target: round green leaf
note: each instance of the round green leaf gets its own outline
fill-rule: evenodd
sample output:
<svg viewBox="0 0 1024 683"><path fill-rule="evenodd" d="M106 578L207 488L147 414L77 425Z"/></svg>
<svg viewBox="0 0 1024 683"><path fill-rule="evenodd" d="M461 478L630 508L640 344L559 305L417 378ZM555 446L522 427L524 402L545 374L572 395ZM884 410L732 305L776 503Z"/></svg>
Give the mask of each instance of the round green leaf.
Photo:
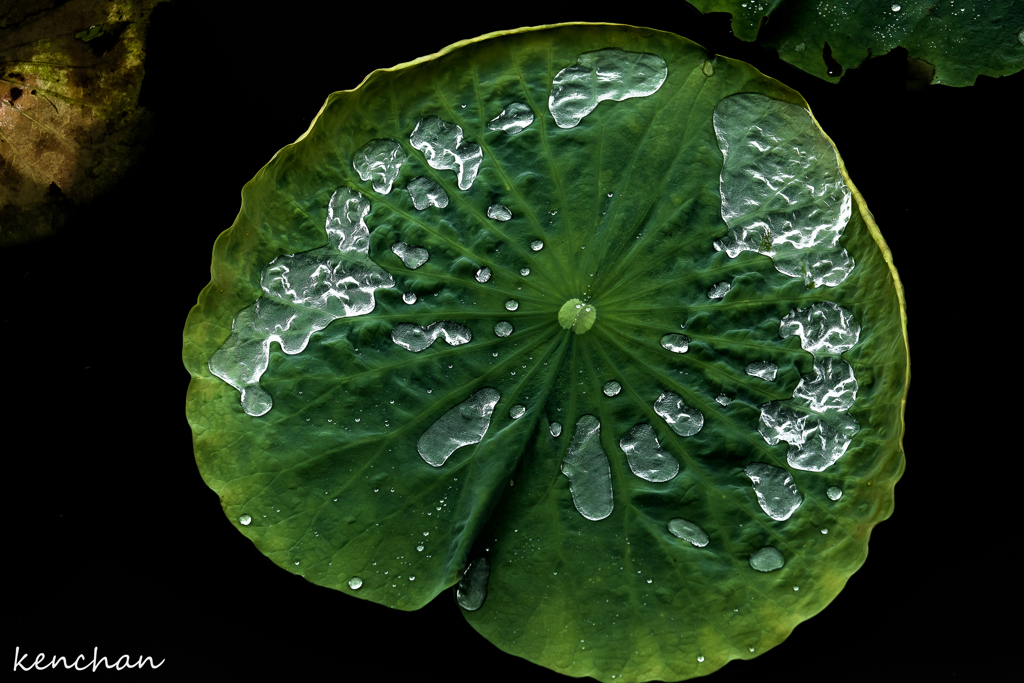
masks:
<svg viewBox="0 0 1024 683"><path fill-rule="evenodd" d="M973 85L979 75L997 77L1019 72L1024 66L1024 4L1013 0L987 0L983 3L960 0L857 0L853 2L784 2L780 0L689 0L701 13L722 12L731 14L733 32L742 40L758 42L777 51L783 60L817 77L836 83L845 71L860 66L868 57L885 55L898 46L905 47L910 58L919 61L914 71L924 76L932 83L959 87Z"/></svg>
<svg viewBox="0 0 1024 683"><path fill-rule="evenodd" d="M243 210L214 246L213 277L186 322L183 360L193 376L186 404L199 468L233 522L270 560L310 581L399 609L417 609L448 588L473 627L504 650L566 674L610 680L679 680L710 673L732 659L757 657L826 605L865 560L870 529L889 515L904 462L900 442L908 369L902 293L888 250L838 156L798 94L741 62L718 57L674 34L617 25L571 24L491 34L405 65L372 73L356 90L332 94L303 138L280 151L243 190Z"/></svg>

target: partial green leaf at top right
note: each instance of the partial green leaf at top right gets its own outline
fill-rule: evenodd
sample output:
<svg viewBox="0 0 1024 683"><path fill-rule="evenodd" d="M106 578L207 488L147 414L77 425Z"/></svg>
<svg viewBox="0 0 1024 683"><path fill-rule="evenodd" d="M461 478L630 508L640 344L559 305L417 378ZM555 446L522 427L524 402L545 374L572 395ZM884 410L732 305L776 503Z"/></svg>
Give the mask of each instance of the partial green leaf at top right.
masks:
<svg viewBox="0 0 1024 683"><path fill-rule="evenodd" d="M1015 0L836 0L689 0L702 13L724 12L732 15L732 30L738 38L775 49L783 60L811 74L836 83L843 74L873 56L882 56L900 45L907 50L909 58L922 61L935 68L931 83L959 87L973 85L979 75L994 77L1010 75L1024 69L1024 2Z"/></svg>

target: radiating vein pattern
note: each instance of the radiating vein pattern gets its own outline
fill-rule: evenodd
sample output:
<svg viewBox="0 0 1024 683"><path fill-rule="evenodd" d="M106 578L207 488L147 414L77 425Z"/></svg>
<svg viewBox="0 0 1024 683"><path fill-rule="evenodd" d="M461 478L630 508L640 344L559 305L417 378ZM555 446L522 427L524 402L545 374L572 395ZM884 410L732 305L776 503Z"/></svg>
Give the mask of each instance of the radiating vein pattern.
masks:
<svg viewBox="0 0 1024 683"><path fill-rule="evenodd" d="M325 328L333 320L370 313L375 307L375 290L395 286L394 277L368 258L369 232L364 220L370 210L370 203L362 194L343 186L335 191L329 202L326 226L328 244L317 249L274 258L262 271L260 283L264 293L256 302L240 311L233 320L231 333L209 361L209 368L212 373L240 391L242 409L251 416L264 416L272 407L272 398L258 383L268 366L271 343L276 341L285 353L294 355L305 349L312 334Z"/></svg>
<svg viewBox="0 0 1024 683"><path fill-rule="evenodd" d="M668 72L666 61L655 54L628 52L615 47L581 54L575 65L564 68L555 76L549 98L549 110L559 128L574 128L604 100L621 101L632 98L648 96L658 91L667 78Z"/></svg>
<svg viewBox="0 0 1024 683"><path fill-rule="evenodd" d="M424 461L435 467L441 467L457 448L478 443L482 440L490 425L491 416L495 406L500 399L499 391L486 387L474 393L468 398L442 415L422 434L417 443L417 450Z"/></svg>
<svg viewBox="0 0 1024 683"><path fill-rule="evenodd" d="M784 338L795 335L800 336L802 348L815 356L811 374L803 376L788 401L771 401L762 406L758 430L769 445L776 445L780 440L788 443L787 461L794 469L821 472L834 464L847 450L861 425L846 412L854 405L859 387L852 365L836 356L852 348L858 341L861 328L850 312L832 302L819 302L805 309L794 309L780 322L780 336Z"/></svg>
<svg viewBox="0 0 1024 683"><path fill-rule="evenodd" d="M714 243L715 250L725 250L732 259L745 250L772 257L776 269L791 277L802 278L808 288L824 285L833 287L846 280L855 265L853 259L838 242L852 214L852 198L839 169L836 152L804 108L751 92L726 97L714 109L714 126L723 158L720 186L723 218L729 228L728 235Z"/></svg>
<svg viewBox="0 0 1024 683"><path fill-rule="evenodd" d="M457 174L458 186L460 190L468 190L472 187L483 159L482 149L479 144L467 142L463 138L463 132L460 126L444 121L436 116L428 116L418 122L410 136L412 146L423 153L427 162L432 168L440 170L454 170Z"/></svg>
<svg viewBox="0 0 1024 683"><path fill-rule="evenodd" d="M363 181L370 180L374 191L384 195L389 194L403 164L407 159L407 155L398 142L392 139L376 139L369 142L357 151L352 162L353 168Z"/></svg>

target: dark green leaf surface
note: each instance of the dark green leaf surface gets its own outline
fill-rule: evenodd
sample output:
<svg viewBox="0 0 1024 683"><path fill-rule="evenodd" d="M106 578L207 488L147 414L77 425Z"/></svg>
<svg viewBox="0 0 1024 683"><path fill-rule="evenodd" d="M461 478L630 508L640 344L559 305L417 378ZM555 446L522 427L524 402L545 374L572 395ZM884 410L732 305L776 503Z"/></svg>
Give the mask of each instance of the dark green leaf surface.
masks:
<svg viewBox="0 0 1024 683"><path fill-rule="evenodd" d="M822 285L813 268L796 277L784 273L785 246L771 241L729 257L728 247L741 221L723 221L723 158L714 115L725 98L769 107L782 131L808 120L800 96L747 65L718 57L671 33L609 25L569 25L501 34L457 44L430 58L371 74L357 90L332 94L305 137L280 151L244 189L240 215L214 248L213 278L186 322L183 360L193 376L186 404L200 470L238 529L275 563L316 583L397 608L416 609L458 583L468 562L490 567L485 600L466 619L498 647L564 673L607 680L682 680L764 652L829 603L866 558L869 530L892 512L894 484L904 469L900 443L908 367L900 288L883 241L853 184L852 214L837 246L857 264L837 286ZM791 467L784 440L771 446L759 432L763 405L776 400L810 415L794 392L820 361L779 329L784 317L835 301L862 327L858 341L842 354L860 386L851 408L821 418L831 424L852 418L859 426L845 454L822 472ZM345 317L296 306L292 324L311 324L308 343L281 330L258 382L242 382L253 401L244 412L239 390L210 372L215 353L260 360L238 314L283 306L264 270L277 258L276 265L333 257L332 266L376 278L371 311ZM559 127L547 106L554 82L584 54L611 48L660 57L668 65L665 83L649 95L601 102L574 127ZM467 190L455 171L433 168L409 140L420 122L433 116L462 128L466 145L481 145L479 175ZM765 514L747 473L754 462L786 469L803 502L784 520ZM367 203L365 252L338 256L339 243L324 233L333 196ZM360 178L361 150L374 140L397 140L406 159L395 176ZM478 424L492 391L497 398L482 440L455 449L440 466L428 457L459 424ZM676 475L638 477L628 438L657 438L654 471L678 464ZM524 103L535 119L515 136L489 123L514 102ZM585 517L589 477L611 485L610 509ZM662 417L677 398L704 419L698 431ZM558 314L572 298L597 311L587 330ZM778 550L786 564L773 572L755 571L750 557L766 546ZM447 201L417 209L409 189L428 188L422 177L442 188ZM674 518L693 522L710 540L700 547L669 531ZM447 332L417 352L391 340L412 329L414 345L438 331L442 322ZM749 374L747 367L765 361L778 366L772 382ZM508 221L487 217L497 203L512 213ZM713 300L708 290L724 281L732 290ZM470 574L474 594L459 601L474 607L480 581ZM408 259L416 247L430 254L421 266ZM472 333L469 343L451 345L461 327ZM773 199L742 219L770 214ZM514 326L508 337L495 334L500 321ZM588 442L578 425L599 425ZM837 501L825 494L831 486L845 491ZM607 475L592 469L604 453ZM652 76L638 66L637 84Z"/></svg>
<svg viewBox="0 0 1024 683"><path fill-rule="evenodd" d="M765 0L689 0L701 12L723 12L731 14L734 34L743 40L758 42L777 51L782 59L813 75L836 83L846 70L857 67L867 58L886 54L898 46L905 47L910 58L921 60L935 68L932 83L953 86L972 86L979 75L1004 76L1024 69L1024 4L1014 0L988 0L984 2L961 0L857 0L852 2Z"/></svg>

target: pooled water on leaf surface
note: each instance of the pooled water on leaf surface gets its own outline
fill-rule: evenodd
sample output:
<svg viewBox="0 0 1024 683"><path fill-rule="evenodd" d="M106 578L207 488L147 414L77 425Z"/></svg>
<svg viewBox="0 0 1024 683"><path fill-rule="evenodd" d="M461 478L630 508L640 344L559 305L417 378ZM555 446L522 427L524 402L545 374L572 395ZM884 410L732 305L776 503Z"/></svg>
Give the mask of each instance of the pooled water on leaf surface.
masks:
<svg viewBox="0 0 1024 683"><path fill-rule="evenodd" d="M681 518L674 518L668 522L668 529L674 536L687 541L696 547L704 547L708 545L709 541L708 535L697 524Z"/></svg>
<svg viewBox="0 0 1024 683"><path fill-rule="evenodd" d="M479 443L489 427L492 413L495 405L500 399L500 394L494 388L483 388L438 418L424 433L417 442L417 450L424 461L435 467L440 467L455 450L464 446Z"/></svg>
<svg viewBox="0 0 1024 683"><path fill-rule="evenodd" d="M406 267L413 270L418 268L428 261L429 257L429 253L426 249L419 247L412 247L404 242L398 242L391 247L392 252L398 256Z"/></svg>
<svg viewBox="0 0 1024 683"><path fill-rule="evenodd" d="M704 425L704 416L699 410L686 405L682 398L673 392L666 391L661 394L653 406L655 413L662 417L676 434L686 437L696 435Z"/></svg>
<svg viewBox="0 0 1024 683"><path fill-rule="evenodd" d="M750 557L750 566L756 570L763 572L768 572L776 570L784 566L784 557L776 548L769 546L765 546L753 553Z"/></svg>
<svg viewBox="0 0 1024 683"><path fill-rule="evenodd" d="M675 333L671 333L663 336L661 340L661 346L670 351L682 354L688 352L689 338L684 335Z"/></svg>
<svg viewBox="0 0 1024 683"><path fill-rule="evenodd" d="M600 422L594 415L583 415L577 422L573 436L561 466L561 471L569 480L569 486L575 507L582 516L594 522L608 517L613 509L611 474L609 462L600 442Z"/></svg>
<svg viewBox="0 0 1024 683"><path fill-rule="evenodd" d="M481 283L485 283L490 280L491 276L491 271L488 267L483 267L476 272L475 277L476 280Z"/></svg>
<svg viewBox="0 0 1024 683"><path fill-rule="evenodd" d="M619 445L626 455L629 466L634 475L651 482L663 482L671 480L679 471L679 464L672 455L661 449L660 444L651 426L645 423L636 425L620 440Z"/></svg>
<svg viewBox="0 0 1024 683"><path fill-rule="evenodd" d="M489 560L485 557L480 557L470 563L466 569L456 588L456 595L457 601L462 608L470 611L474 611L480 608L486 599L490 565Z"/></svg>
<svg viewBox="0 0 1024 683"><path fill-rule="evenodd" d="M750 479L759 504L763 511L773 519L780 521L786 520L799 508L803 501L803 497L799 492L791 476L785 469L773 466L765 463L756 462L748 465L744 471L746 475Z"/></svg>
<svg viewBox="0 0 1024 683"><path fill-rule="evenodd" d="M757 377L766 381L774 381L778 368L776 364L769 361L761 361L748 364L745 369L746 374L752 376Z"/></svg>
<svg viewBox="0 0 1024 683"><path fill-rule="evenodd" d="M501 204L495 203L488 207L486 214L487 214L488 218L502 222L510 220L512 215L509 209Z"/></svg>

